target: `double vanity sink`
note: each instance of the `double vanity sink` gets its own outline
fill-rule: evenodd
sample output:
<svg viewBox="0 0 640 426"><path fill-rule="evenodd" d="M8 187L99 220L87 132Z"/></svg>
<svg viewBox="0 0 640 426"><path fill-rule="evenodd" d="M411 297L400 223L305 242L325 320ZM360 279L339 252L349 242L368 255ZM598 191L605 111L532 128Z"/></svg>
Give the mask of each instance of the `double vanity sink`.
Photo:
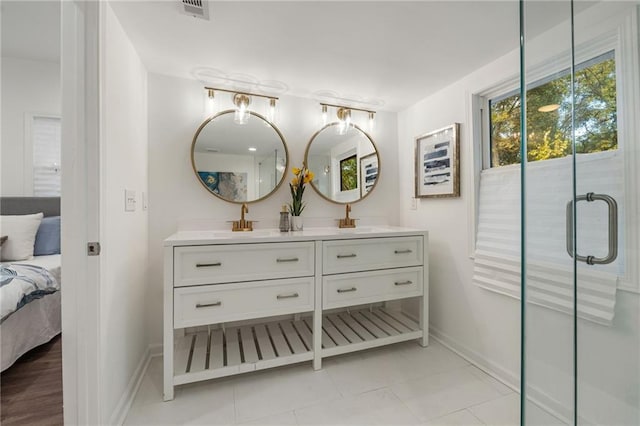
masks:
<svg viewBox="0 0 640 426"><path fill-rule="evenodd" d="M356 219L350 217L351 205L371 196L380 178L379 153L371 136L354 124L343 126L338 122L327 123L310 138L301 169L292 168L284 136L274 124L257 113L247 111L251 119L238 126L234 110L225 110L206 119L196 131L191 146L191 160L195 177L207 192L219 199L241 205L240 218L233 221L229 230L189 231L175 233L164 241L164 400L174 399L174 386L289 364L312 361L314 369L321 369L323 358L403 341L416 340L425 347L428 342L428 233L421 230L382 226L356 227ZM253 229L253 221L247 218L249 204L268 198L287 180L289 169L292 198L288 210L299 213L304 185L309 184L324 200L345 205L345 217L338 220L338 228L309 228L293 232L281 232L277 229ZM338 113L350 114L349 108L339 108ZM412 298L415 303L402 303Z"/></svg>
<svg viewBox="0 0 640 426"><path fill-rule="evenodd" d="M395 227L362 227L345 229L310 228L297 232L281 232L277 230L255 230L251 232L211 231L180 231L164 241L164 400L172 400L177 385L311 360L315 369L320 369L324 357L415 339L425 346L428 342L428 232ZM415 298L419 309L407 312L401 300Z"/></svg>
<svg viewBox="0 0 640 426"><path fill-rule="evenodd" d="M172 239L191 240L198 242L204 239L217 240L234 240L243 241L248 239L264 242L274 240L280 241L287 240L289 241L319 237L332 236L336 237L344 235L366 235L375 236L376 234L385 235L394 230L403 230L404 228L377 226L379 227L335 228L324 227L310 228L300 231L281 232L277 229L258 229L248 232L236 232L228 230L204 231L185 231L175 234L167 239L165 242Z"/></svg>

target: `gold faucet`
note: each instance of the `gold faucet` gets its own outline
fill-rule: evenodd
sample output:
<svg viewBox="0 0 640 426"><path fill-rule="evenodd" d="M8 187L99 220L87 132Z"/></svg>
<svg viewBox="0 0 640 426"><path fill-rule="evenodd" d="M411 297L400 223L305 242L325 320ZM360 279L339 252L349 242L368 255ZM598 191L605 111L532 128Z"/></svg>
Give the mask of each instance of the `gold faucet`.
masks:
<svg viewBox="0 0 640 426"><path fill-rule="evenodd" d="M247 204L243 203L241 207L241 217L239 221L233 221L232 227L232 231L236 232L240 231L244 232L253 231L252 222L253 221L245 220L245 213L249 212Z"/></svg>
<svg viewBox="0 0 640 426"><path fill-rule="evenodd" d="M339 228L356 228L355 219L349 217L349 213L351 212L351 208L350 204L346 204L345 213L346 214L345 218L340 219L339 222Z"/></svg>

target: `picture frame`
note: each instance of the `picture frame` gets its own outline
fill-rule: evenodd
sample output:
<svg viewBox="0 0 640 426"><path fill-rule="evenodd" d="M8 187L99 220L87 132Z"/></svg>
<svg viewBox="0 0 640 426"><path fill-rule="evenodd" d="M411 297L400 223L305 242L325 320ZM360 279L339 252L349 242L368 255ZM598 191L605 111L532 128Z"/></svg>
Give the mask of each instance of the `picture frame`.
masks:
<svg viewBox="0 0 640 426"><path fill-rule="evenodd" d="M460 196L460 161L459 157L460 149L459 145L460 123L455 123L449 126L418 136L415 140L415 198L443 198Z"/></svg>
<svg viewBox="0 0 640 426"><path fill-rule="evenodd" d="M378 175L379 164L378 163L378 156L376 152L370 154L360 158L360 187L361 197L364 197L375 185Z"/></svg>

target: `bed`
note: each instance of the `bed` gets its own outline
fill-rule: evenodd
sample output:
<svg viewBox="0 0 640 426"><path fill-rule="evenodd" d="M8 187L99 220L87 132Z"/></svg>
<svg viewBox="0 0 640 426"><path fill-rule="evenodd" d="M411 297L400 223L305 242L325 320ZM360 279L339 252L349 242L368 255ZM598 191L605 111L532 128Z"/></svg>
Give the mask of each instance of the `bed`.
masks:
<svg viewBox="0 0 640 426"><path fill-rule="evenodd" d="M7 317L0 325L0 334L1 372L9 367L22 355L32 349L49 341L61 332L61 292L57 291L31 301ZM60 197L0 197L0 215L22 215L42 212L45 217L60 215ZM19 263L39 266L46 269L61 283L61 254L43 256L36 256L28 260Z"/></svg>

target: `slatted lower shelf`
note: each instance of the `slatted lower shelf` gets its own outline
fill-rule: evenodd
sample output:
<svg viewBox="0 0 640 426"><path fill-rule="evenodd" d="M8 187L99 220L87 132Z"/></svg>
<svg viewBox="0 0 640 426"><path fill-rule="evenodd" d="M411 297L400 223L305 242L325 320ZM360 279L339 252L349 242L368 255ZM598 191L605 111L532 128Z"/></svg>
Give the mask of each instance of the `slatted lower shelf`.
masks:
<svg viewBox="0 0 640 426"><path fill-rule="evenodd" d="M243 326L192 334L176 339L174 355L174 385L183 384L311 360L313 359L313 340L312 336L313 322L311 316L297 321L290 320ZM420 338L423 334L418 323L401 312L381 308L327 314L323 317L322 332L322 349L321 356L325 357Z"/></svg>
<svg viewBox="0 0 640 426"><path fill-rule="evenodd" d="M322 356L326 357L399 342L420 338L423 334L419 324L401 312L381 308L371 309L331 314L323 316L322 345Z"/></svg>
<svg viewBox="0 0 640 426"><path fill-rule="evenodd" d="M305 322L290 320L228 328L224 331L220 330L190 334L176 340L174 355L174 384L176 385L274 367L313 359L311 328Z"/></svg>

